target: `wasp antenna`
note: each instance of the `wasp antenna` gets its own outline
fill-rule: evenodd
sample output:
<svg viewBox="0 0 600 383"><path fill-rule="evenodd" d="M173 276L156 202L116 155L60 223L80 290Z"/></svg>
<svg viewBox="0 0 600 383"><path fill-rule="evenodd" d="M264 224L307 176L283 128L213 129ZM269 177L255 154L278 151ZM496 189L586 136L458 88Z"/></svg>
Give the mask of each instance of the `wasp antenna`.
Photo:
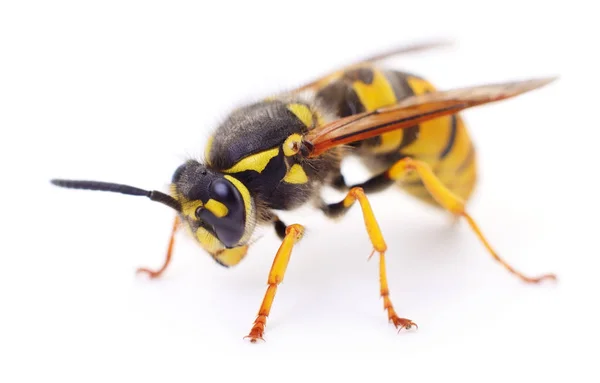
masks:
<svg viewBox="0 0 600 383"><path fill-rule="evenodd" d="M127 195L140 196L145 196L154 201L159 202L168 206L179 212L181 211L181 206L179 202L171 196L159 191L150 191L127 185L112 183L98 181L76 180L52 179L50 182L54 185L65 188L76 189L100 191L119 193Z"/></svg>
<svg viewBox="0 0 600 383"><path fill-rule="evenodd" d="M552 75L554 76L550 76L543 78L539 79L542 81L545 81L545 84L543 85L551 83L560 79L560 76L558 75Z"/></svg>
<svg viewBox="0 0 600 383"><path fill-rule="evenodd" d="M447 48L457 45L453 40L441 39L434 39L436 40L422 41L422 42L409 45L403 45L394 47L386 51L364 59L363 62L374 62L384 60L396 56L407 54L417 53L442 48Z"/></svg>

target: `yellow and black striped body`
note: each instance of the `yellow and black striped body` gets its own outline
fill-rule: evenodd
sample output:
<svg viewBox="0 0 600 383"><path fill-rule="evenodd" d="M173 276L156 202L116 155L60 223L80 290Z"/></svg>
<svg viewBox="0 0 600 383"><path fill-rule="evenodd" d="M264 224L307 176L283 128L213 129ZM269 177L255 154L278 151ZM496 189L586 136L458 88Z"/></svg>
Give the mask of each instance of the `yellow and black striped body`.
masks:
<svg viewBox="0 0 600 383"><path fill-rule="evenodd" d="M357 153L374 174L382 172L404 157L409 157L427 162L439 178L451 191L467 201L475 185L477 175L475 149L460 115L453 115L432 120L407 129L390 132L374 138L352 144L356 149ZM385 70L366 64L348 70L337 72L322 80L314 96L317 105L323 105L334 112L339 118L395 104L407 97L435 91L434 86L423 78L399 71ZM407 192L427 202L434 202L416 174L407 176L398 182Z"/></svg>
<svg viewBox="0 0 600 383"><path fill-rule="evenodd" d="M233 111L214 132L207 145L204 166L196 161L189 161L176 172L173 179L173 194L183 206L182 222L186 222L199 241L222 265L236 264L246 252L233 249L246 249L255 225L276 222L275 210L291 210L313 201L328 215L335 216L344 209L321 204L320 192L323 185L341 186L341 164L344 154L355 153L369 166L375 176L360 186L368 193L382 189L397 182L409 193L427 202L435 203L417 175L410 174L396 181L384 176L390 167L403 158L408 157L427 163L439 179L454 193L466 201L469 197L476 181L476 165L475 150L462 120L458 115L443 117L408 128L390 132L373 138L353 143L354 151L348 151L340 147L332 148L320 156L312 157L298 152L308 131L347 116L395 104L408 97L434 91L434 87L422 78L397 71L382 70L370 65L364 65L335 73L321 80L315 87L301 92L284 93L239 108ZM239 223L223 223L222 234L210 222L221 223L224 210L214 202L210 206L212 179L225 178L230 188L229 196L237 196L237 202L228 202L240 216ZM285 225L279 223L278 234L284 236ZM217 241L218 237L225 237L227 242Z"/></svg>
<svg viewBox="0 0 600 383"><path fill-rule="evenodd" d="M300 206L315 196L321 185L327 183L339 170L341 158L338 154L339 150L335 148L323 156L308 159L293 151L291 143L299 143L308 131L323 123L324 119L311 102L302 98L280 96L250 104L234 110L216 130L209 141L206 150L206 163L209 168L236 178L243 183L257 203L259 222L262 215L269 215L267 210L290 210Z"/></svg>
<svg viewBox="0 0 600 383"><path fill-rule="evenodd" d="M362 65L324 77L314 88L302 93L284 93L234 110L216 130L207 144L205 163L209 169L234 177L246 187L256 203L257 224L268 219L271 210L291 210L319 197L322 184L334 184L340 178L340 165L343 153L349 152L335 147L321 157L307 158L289 151L288 141L293 138L301 139L311 129L340 118L394 104L408 97L434 91L434 86L420 77L397 71L385 70L369 65ZM465 200L469 198L476 181L476 163L475 150L464 124L459 114L432 120L416 126L387 133L374 138L353 143L354 151L375 174L385 171L402 158L409 157L426 162L445 185L453 192ZM410 174L397 182L409 193L427 202L434 202L417 175ZM367 192L382 189L391 182L364 187Z"/></svg>

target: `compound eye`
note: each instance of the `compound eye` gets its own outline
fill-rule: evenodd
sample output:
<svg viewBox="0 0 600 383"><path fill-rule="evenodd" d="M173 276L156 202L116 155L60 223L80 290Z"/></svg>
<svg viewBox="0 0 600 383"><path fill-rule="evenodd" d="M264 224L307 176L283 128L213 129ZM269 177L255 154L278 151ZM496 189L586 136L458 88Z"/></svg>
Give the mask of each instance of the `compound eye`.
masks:
<svg viewBox="0 0 600 383"><path fill-rule="evenodd" d="M221 202L227 206L229 203L233 203L236 199L236 191L231 183L226 180L222 179L216 179L211 184L211 196L218 201Z"/></svg>
<svg viewBox="0 0 600 383"><path fill-rule="evenodd" d="M217 179L212 181L209 187L209 197L214 200L223 204L227 209L227 215L220 217L216 216L210 209L204 208L200 208L196 211L196 215L205 223L211 225L218 238L228 249L237 246L244 233L246 220L245 215L245 203L240 193L231 182L225 179Z"/></svg>

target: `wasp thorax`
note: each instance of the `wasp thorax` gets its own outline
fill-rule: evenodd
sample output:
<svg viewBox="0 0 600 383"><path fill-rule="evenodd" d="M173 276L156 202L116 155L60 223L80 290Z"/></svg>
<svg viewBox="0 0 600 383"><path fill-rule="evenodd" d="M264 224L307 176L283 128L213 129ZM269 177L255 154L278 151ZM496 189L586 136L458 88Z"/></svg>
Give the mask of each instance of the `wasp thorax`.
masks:
<svg viewBox="0 0 600 383"><path fill-rule="evenodd" d="M182 209L181 214L195 233L202 228L221 242L224 248L231 248L243 245L246 236L248 216L251 212L252 203L248 191L240 181L228 175L215 171L196 161L188 161L177 169L172 179L174 196L181 203ZM216 250L214 244L211 250Z"/></svg>

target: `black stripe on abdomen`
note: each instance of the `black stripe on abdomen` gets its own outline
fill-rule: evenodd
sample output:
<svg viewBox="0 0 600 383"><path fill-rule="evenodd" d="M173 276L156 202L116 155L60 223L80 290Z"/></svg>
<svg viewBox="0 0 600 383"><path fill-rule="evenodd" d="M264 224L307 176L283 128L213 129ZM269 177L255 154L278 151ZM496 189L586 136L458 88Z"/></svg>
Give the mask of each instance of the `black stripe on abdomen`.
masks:
<svg viewBox="0 0 600 383"><path fill-rule="evenodd" d="M457 117L455 114L451 116L451 122L450 135L448 139L448 141L446 145L440 154L439 157L440 160L444 159L451 151L456 139L457 133L457 127L458 123L457 121Z"/></svg>

